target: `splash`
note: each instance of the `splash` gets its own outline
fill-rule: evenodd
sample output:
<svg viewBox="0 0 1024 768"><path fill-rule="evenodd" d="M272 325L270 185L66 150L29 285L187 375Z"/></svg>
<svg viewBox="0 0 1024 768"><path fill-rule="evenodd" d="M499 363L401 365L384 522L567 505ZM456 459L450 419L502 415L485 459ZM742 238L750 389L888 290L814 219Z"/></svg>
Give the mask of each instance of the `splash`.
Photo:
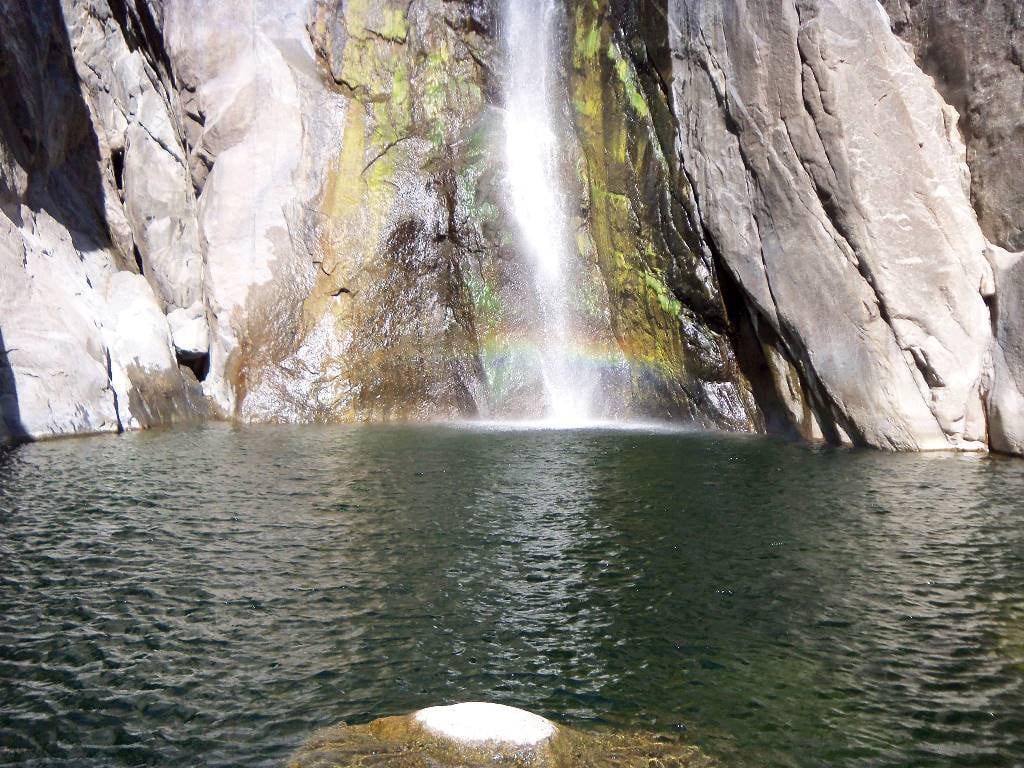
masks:
<svg viewBox="0 0 1024 768"><path fill-rule="evenodd" d="M574 252L570 247L566 197L559 168L560 146L556 115L555 37L560 11L555 0L505 0L505 36L507 75L504 126L507 181L512 207L523 246L532 264L539 310L535 332L539 339L537 357L545 394L544 418L553 424L570 426L589 422L592 417L592 399L597 386L585 360L575 354L577 332L572 321L570 281Z"/></svg>

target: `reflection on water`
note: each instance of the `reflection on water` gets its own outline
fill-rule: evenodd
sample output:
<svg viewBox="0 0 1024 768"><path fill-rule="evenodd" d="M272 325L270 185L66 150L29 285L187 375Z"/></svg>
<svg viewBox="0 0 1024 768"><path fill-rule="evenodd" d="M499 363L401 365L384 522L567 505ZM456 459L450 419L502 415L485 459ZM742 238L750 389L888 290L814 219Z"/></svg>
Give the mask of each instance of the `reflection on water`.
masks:
<svg viewBox="0 0 1024 768"><path fill-rule="evenodd" d="M730 765L829 766L1015 766L1024 761L1024 462L948 455L904 456L807 448L766 440L665 432L497 430L465 428L210 428L30 445L0 456L0 761L41 765L276 765L314 729L340 720L363 721L436 703L484 697L578 724L683 732Z"/></svg>

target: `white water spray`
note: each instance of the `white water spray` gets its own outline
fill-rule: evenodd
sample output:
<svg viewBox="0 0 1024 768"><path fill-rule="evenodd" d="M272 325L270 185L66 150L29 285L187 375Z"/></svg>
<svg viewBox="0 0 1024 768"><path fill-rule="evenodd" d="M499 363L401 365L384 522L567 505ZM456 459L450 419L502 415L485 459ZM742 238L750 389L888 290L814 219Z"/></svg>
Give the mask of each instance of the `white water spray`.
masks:
<svg viewBox="0 0 1024 768"><path fill-rule="evenodd" d="M545 420L560 425L583 424L591 419L591 398L594 387L587 369L577 361L569 299L570 255L566 201L559 169L560 146L555 115L557 80L553 74L555 34L559 13L556 0L505 0L506 85L505 158L512 206L524 247L533 264L540 312L538 319L539 365L545 388Z"/></svg>

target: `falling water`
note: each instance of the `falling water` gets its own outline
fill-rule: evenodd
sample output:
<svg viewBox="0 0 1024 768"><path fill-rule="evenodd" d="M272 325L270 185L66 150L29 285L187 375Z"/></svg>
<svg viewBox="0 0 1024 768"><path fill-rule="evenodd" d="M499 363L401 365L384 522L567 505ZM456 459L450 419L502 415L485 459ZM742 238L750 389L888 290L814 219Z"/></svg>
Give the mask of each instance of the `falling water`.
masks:
<svg viewBox="0 0 1024 768"><path fill-rule="evenodd" d="M555 36L559 12L555 0L506 0L505 17L507 70L505 126L505 156L512 206L524 247L533 264L539 311L537 324L539 366L545 389L545 420L560 424L579 424L590 420L593 385L585 368L576 361L572 316L569 303L570 267L569 230L566 213L566 199L559 170L560 143L556 124L556 91L558 83L553 73Z"/></svg>

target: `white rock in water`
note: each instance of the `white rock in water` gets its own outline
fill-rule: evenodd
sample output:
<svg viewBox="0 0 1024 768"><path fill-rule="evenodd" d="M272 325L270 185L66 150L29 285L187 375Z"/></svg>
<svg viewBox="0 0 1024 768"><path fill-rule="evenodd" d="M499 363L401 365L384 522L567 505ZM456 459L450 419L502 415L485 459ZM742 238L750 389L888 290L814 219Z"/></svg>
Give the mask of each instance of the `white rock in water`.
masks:
<svg viewBox="0 0 1024 768"><path fill-rule="evenodd" d="M535 746L552 737L556 730L555 725L547 719L523 710L503 705L478 702L469 702L448 706L429 707L415 713L415 720L431 733L448 738L459 743L478 743L491 742L521 746Z"/></svg>

